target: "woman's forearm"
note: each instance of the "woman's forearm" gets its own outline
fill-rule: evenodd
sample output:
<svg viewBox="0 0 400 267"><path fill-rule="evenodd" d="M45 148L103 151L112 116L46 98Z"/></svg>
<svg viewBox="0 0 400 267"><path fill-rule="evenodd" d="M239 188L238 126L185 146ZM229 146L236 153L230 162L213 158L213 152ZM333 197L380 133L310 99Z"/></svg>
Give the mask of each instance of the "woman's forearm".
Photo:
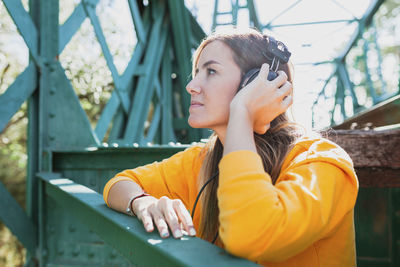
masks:
<svg viewBox="0 0 400 267"><path fill-rule="evenodd" d="M130 199L135 196L141 195L143 193L143 189L136 183L132 181L123 180L115 183L111 188L108 195L108 202L109 206L113 209L121 212L125 212Z"/></svg>
<svg viewBox="0 0 400 267"><path fill-rule="evenodd" d="M230 109L230 115L225 137L224 148L223 156L228 154L228 153L240 150L249 150L257 153L255 144L254 140L253 129L253 123L248 114L247 110L243 107L235 107Z"/></svg>

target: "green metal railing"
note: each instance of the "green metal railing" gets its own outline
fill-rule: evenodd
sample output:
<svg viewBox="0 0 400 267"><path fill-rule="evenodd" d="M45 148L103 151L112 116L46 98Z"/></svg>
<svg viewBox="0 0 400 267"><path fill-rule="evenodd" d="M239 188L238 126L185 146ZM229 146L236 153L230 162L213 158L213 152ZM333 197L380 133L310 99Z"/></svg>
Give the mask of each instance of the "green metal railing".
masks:
<svg viewBox="0 0 400 267"><path fill-rule="evenodd" d="M19 0L3 0L4 5L29 49L30 63L0 97L0 133L24 102L28 101L28 152L26 214L0 182L0 219L18 238L27 250L26 266L68 266L72 265L127 266L135 265L202 266L212 263L224 266L255 265L250 262L229 255L218 247L197 238L190 238L161 240L156 233L147 235L136 219L116 212L106 207L101 195L105 182L118 171L162 159L182 150L181 146L142 147L147 143L166 144L173 142L189 143L200 139L205 133L190 128L187 123L189 99L185 86L191 71L191 50L196 47L204 36L204 32L186 8L182 0L152 0L145 4L141 1L127 0L137 41L134 51L123 73L119 75L95 10L99 0L82 0L63 25L59 25L59 0L29 0L29 14ZM93 128L58 58L86 19L90 21L113 81L114 89L96 124ZM150 127L144 126L150 116Z"/></svg>
<svg viewBox="0 0 400 267"><path fill-rule="evenodd" d="M101 194L107 180L121 170L131 168L165 158L181 150L185 147L166 145L170 142L188 143L199 140L205 133L190 128L187 124L189 98L185 90L185 85L190 74L190 52L204 36L204 32L185 6L183 0L151 0L144 6L143 1L127 0L137 41L134 51L123 73L119 75L96 13L97 0L82 0L63 25L59 25L59 0L29 0L29 14L24 8L20 0L2 0L25 42L29 50L29 63L26 68L0 97L0 133L24 102L28 101L28 151L26 213L17 203L0 182L0 219L18 238L28 251L26 266L67 266L76 265L129 266L133 265L198 266L211 265L250 266L255 264L231 256L224 251L198 238L170 239L160 239L156 233L148 234L136 219L116 212L106 207ZM90 21L113 81L114 89L96 124L93 128L58 58L86 19ZM334 74L343 77L343 90L351 90L343 55ZM252 1L248 1L247 5L255 26L260 28ZM236 0L232 16L237 18L237 12L240 7ZM380 258L364 249L364 255ZM385 200L390 191L381 193L381 199ZM145 124L151 113L150 127L146 128ZM152 147L144 147L148 142L159 144ZM389 207L393 201L389 198L385 202ZM383 1L375 1L376 8ZM397 197L397 191L392 195Z"/></svg>

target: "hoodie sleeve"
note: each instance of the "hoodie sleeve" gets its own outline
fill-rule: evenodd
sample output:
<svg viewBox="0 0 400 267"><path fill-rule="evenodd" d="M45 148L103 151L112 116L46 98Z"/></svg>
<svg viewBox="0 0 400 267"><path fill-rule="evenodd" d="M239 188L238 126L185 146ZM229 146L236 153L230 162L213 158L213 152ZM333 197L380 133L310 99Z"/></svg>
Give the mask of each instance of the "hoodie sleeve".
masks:
<svg viewBox="0 0 400 267"><path fill-rule="evenodd" d="M273 185L269 174L264 171L260 155L250 151L235 151L224 156L220 163L220 178L218 192L218 196L220 215L219 219L220 223L219 234L226 248L231 254L257 261L281 261L297 254L335 229L346 214L352 211L356 200L358 189L358 183L351 160L345 152L335 144L325 140L321 140L311 145L307 150L290 156L289 163L284 165L277 182Z"/></svg>
<svg viewBox="0 0 400 267"><path fill-rule="evenodd" d="M189 202L189 196L193 195L192 191L197 189L196 181L200 166L199 155L203 145L200 144L195 146L190 147L184 151L177 153L171 157L160 162L156 162L133 169L124 170L108 181L103 190L103 197L107 205L108 194L112 186L116 183L123 180L130 180L135 182L143 188L149 194L157 198L164 196L174 199L179 198L186 206Z"/></svg>

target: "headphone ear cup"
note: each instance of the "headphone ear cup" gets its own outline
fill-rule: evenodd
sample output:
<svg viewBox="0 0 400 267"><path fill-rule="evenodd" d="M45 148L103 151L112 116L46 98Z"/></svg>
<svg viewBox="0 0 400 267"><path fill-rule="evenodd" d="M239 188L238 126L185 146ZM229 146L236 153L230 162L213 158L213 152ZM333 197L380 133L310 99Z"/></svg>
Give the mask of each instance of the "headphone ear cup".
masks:
<svg viewBox="0 0 400 267"><path fill-rule="evenodd" d="M256 78L259 73L260 69L258 68L254 68L249 71L243 76L238 90L239 90L246 86Z"/></svg>
<svg viewBox="0 0 400 267"><path fill-rule="evenodd" d="M268 75L267 79L270 81L274 80L278 75L277 73L271 70L270 69Z"/></svg>
<svg viewBox="0 0 400 267"><path fill-rule="evenodd" d="M250 83L256 78L259 73L260 69L258 68L254 68L247 72L243 77L240 84L238 91L242 89L242 88L246 86ZM274 80L278 75L277 73L270 69L268 75L267 79L270 81Z"/></svg>

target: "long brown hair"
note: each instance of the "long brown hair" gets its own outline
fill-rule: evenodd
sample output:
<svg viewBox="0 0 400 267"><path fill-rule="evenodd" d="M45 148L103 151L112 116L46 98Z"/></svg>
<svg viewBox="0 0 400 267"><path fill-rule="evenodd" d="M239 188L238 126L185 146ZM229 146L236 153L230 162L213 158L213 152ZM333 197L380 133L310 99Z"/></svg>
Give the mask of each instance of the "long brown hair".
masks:
<svg viewBox="0 0 400 267"><path fill-rule="evenodd" d="M263 55L267 48L268 37L255 30L249 30L245 32L221 33L214 33L204 39L195 52L193 56L193 75L201 53L206 46L214 41L221 41L232 49L234 62L241 68L242 76L249 70L260 66L264 63L272 63ZM254 133L255 142L258 153L261 157L265 171L270 175L273 183L275 183L279 175L282 164L287 154L298 137L300 132L295 123L290 123L286 114L284 113L275 118L270 124L270 128L266 133L261 135ZM219 211L218 206L217 191L219 180L218 176L214 180L209 183L205 189L201 198L202 210L199 233L202 238L211 242L218 231L219 224L218 219ZM199 187L202 187L207 181L210 178L218 172L218 165L222 157L223 149L223 145L215 133L213 133L205 147L205 157L199 175ZM292 73L290 64L280 64L279 69L285 72L288 77L288 81L292 82Z"/></svg>

